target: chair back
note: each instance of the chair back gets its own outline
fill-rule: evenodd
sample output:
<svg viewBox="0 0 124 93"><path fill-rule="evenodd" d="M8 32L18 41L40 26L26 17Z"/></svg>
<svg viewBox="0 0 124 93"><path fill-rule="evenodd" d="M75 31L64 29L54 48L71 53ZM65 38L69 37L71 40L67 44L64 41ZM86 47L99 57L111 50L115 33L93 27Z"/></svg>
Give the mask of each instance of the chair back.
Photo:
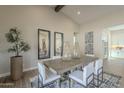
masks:
<svg viewBox="0 0 124 93"><path fill-rule="evenodd" d="M45 75L46 71L45 73L45 67L43 63L38 63L38 69L39 77L44 83L44 81L46 78L46 73Z"/></svg>
<svg viewBox="0 0 124 93"><path fill-rule="evenodd" d="M61 56L53 56L52 59L61 59Z"/></svg>
<svg viewBox="0 0 124 93"><path fill-rule="evenodd" d="M99 73L96 72L101 69L103 66L103 60L101 59L99 59L95 61L95 74L97 74L101 73L101 71L99 71Z"/></svg>
<svg viewBox="0 0 124 93"><path fill-rule="evenodd" d="M91 57L95 57L95 55L91 55L87 54L84 56Z"/></svg>
<svg viewBox="0 0 124 93"><path fill-rule="evenodd" d="M86 65L83 69L83 78L85 81L85 83L86 85L90 83L93 79L94 67L94 62L89 63L87 66Z"/></svg>
<svg viewBox="0 0 124 93"><path fill-rule="evenodd" d="M47 58L49 59L42 59L43 64L44 62L54 60L51 58Z"/></svg>

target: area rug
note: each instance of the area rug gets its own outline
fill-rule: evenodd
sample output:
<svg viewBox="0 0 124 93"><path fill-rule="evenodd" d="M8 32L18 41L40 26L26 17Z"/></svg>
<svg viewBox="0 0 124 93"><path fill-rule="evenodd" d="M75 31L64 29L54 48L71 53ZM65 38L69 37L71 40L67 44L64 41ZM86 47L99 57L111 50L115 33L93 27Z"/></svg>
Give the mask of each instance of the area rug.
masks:
<svg viewBox="0 0 124 93"><path fill-rule="evenodd" d="M120 85L120 81L122 77L117 75L115 75L111 73L104 72L103 76L103 80L100 86L98 87L101 88L118 88ZM31 80L31 83L33 88L37 88L38 86L38 79L36 75L35 78L34 76ZM64 80L61 84L61 87L64 88L69 88L69 80L68 79ZM79 84L75 82L73 82L72 88L82 88L84 87ZM55 83L57 82L53 83L46 87L47 88L58 88L57 84ZM94 85L91 84L87 87L90 88L98 88Z"/></svg>
<svg viewBox="0 0 124 93"><path fill-rule="evenodd" d="M122 77L121 76L110 73L104 72L104 75L103 82L100 87L101 88L116 88L120 87L120 81Z"/></svg>

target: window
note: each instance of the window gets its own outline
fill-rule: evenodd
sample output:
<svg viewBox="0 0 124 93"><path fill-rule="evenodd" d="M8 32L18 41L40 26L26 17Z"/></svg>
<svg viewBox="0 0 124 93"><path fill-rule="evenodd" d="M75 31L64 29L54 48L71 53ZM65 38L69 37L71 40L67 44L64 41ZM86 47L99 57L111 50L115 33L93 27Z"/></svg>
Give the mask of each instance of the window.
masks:
<svg viewBox="0 0 124 93"><path fill-rule="evenodd" d="M94 55L93 42L93 32L86 32L85 35L85 54L88 55Z"/></svg>

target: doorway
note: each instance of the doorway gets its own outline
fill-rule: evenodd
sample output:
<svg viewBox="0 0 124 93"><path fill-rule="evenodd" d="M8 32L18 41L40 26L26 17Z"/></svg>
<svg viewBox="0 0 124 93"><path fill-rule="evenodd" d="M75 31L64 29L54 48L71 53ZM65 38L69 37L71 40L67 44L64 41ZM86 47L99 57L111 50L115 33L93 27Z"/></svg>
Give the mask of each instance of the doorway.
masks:
<svg viewBox="0 0 124 93"><path fill-rule="evenodd" d="M110 58L120 59L124 58L124 25L116 25L118 26L114 26L107 28L104 32L103 30L102 37L103 51L104 58L107 58L112 59Z"/></svg>

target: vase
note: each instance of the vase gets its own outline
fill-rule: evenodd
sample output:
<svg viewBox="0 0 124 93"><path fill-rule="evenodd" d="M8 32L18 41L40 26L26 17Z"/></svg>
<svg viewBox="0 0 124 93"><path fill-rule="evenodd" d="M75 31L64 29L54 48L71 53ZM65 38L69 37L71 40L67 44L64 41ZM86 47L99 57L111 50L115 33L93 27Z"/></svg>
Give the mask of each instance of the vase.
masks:
<svg viewBox="0 0 124 93"><path fill-rule="evenodd" d="M72 57L71 52L70 43L67 41L65 42L64 43L63 55L62 59L63 57L63 60L71 60L71 55Z"/></svg>
<svg viewBox="0 0 124 93"><path fill-rule="evenodd" d="M15 57L11 57L11 79L13 80L17 80L21 79L21 78L23 74L23 57L21 56L13 56Z"/></svg>
<svg viewBox="0 0 124 93"><path fill-rule="evenodd" d="M78 33L74 32L73 43L73 49L72 58L80 58L81 53L80 52L80 48L78 40Z"/></svg>

